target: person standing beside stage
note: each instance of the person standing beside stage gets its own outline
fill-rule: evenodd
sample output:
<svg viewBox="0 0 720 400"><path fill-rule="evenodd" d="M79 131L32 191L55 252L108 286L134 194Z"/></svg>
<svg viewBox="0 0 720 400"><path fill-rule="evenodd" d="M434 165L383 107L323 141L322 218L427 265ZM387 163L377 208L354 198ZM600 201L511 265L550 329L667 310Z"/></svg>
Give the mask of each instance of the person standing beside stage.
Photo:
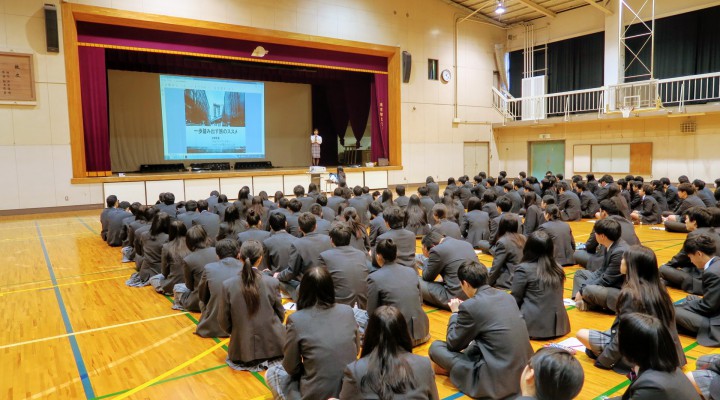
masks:
<svg viewBox="0 0 720 400"><path fill-rule="evenodd" d="M311 138L311 142L312 164L314 166L318 166L320 159L320 150L322 142L322 138L319 134L318 129L314 129Z"/></svg>

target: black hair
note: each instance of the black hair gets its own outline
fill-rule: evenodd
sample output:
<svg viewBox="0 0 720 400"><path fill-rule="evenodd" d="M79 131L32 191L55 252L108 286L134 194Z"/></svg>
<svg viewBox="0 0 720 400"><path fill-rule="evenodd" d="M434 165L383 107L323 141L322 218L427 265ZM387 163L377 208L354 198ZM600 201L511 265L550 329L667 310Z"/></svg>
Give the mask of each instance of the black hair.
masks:
<svg viewBox="0 0 720 400"><path fill-rule="evenodd" d="M512 202L510 198L503 196L496 200L496 204L499 209L503 212L508 212L511 210L512 206Z"/></svg>
<svg viewBox="0 0 720 400"><path fill-rule="evenodd" d="M351 228L347 224L343 223L334 223L331 228L329 234L333 244L336 246L345 246L349 245L351 240L352 234Z"/></svg>
<svg viewBox="0 0 720 400"><path fill-rule="evenodd" d="M257 213L255 209L250 209L249 211L248 209L246 216L246 220L249 226L252 227L257 226L261 221L261 215Z"/></svg>
<svg viewBox="0 0 720 400"><path fill-rule="evenodd" d="M208 239L207 234L205 230L202 225L196 225L188 229L186 236L186 244L189 250L193 252L197 250L206 248Z"/></svg>
<svg viewBox="0 0 720 400"><path fill-rule="evenodd" d="M376 247L376 253L382 257L387 262L392 262L396 260L397 254L397 247L395 243L394 243L392 239L382 239L377 242Z"/></svg>
<svg viewBox="0 0 720 400"><path fill-rule="evenodd" d="M302 208L302 204L296 197L295 199L291 199L288 204L288 209L294 213L300 212Z"/></svg>
<svg viewBox="0 0 720 400"><path fill-rule="evenodd" d="M362 189L362 187L356 185L352 190L354 195L357 197L361 196L363 192Z"/></svg>
<svg viewBox="0 0 720 400"><path fill-rule="evenodd" d="M601 234L606 236L610 241L614 242L621 238L621 225L616 221L612 219L606 218L596 222L594 228L596 234Z"/></svg>
<svg viewBox="0 0 720 400"><path fill-rule="evenodd" d="M287 228L286 227L286 216L282 213L276 212L269 215L269 224L272 230L277 232Z"/></svg>
<svg viewBox="0 0 720 400"><path fill-rule="evenodd" d="M191 212L197 211L198 207L198 205L197 201L193 200L189 200L185 202L185 207L186 211Z"/></svg>
<svg viewBox="0 0 720 400"><path fill-rule="evenodd" d="M228 222L231 223L236 221L240 219L240 213L238 208L233 204L233 205L228 206L225 211L224 218L224 222Z"/></svg>
<svg viewBox="0 0 720 400"><path fill-rule="evenodd" d="M442 240L444 236L440 233L436 231L432 231L427 234L422 238L421 242L422 246L428 250L439 244Z"/></svg>
<svg viewBox="0 0 720 400"><path fill-rule="evenodd" d="M384 209L383 213L383 217L391 229L402 229L404 224L405 216L405 212L399 207L395 206L391 206Z"/></svg>
<svg viewBox="0 0 720 400"><path fill-rule="evenodd" d="M218 241L215 246L216 253L219 259L230 258L237 258L239 252L238 241L231 239L227 238Z"/></svg>
<svg viewBox="0 0 720 400"><path fill-rule="evenodd" d="M599 204L600 210L604 211L609 215L620 215L620 211L616 204L616 203L609 199L605 199L599 202Z"/></svg>
<svg viewBox="0 0 720 400"><path fill-rule="evenodd" d="M243 266L240 275L241 275L240 284L243 297L248 308L248 312L250 317L254 316L260 308L260 290L259 285L263 275L253 267L263 255L263 245L259 242L255 240L249 240L242 243L240 250L240 255Z"/></svg>
<svg viewBox="0 0 720 400"><path fill-rule="evenodd" d="M200 212L208 210L208 206L209 206L207 201L202 199L197 201L197 207Z"/></svg>
<svg viewBox="0 0 720 400"><path fill-rule="evenodd" d="M486 267L477 261L474 260L470 261L464 261L460 266L458 270L458 278L462 281L464 281L472 287L476 289L487 284L488 276L488 271Z"/></svg>
<svg viewBox="0 0 720 400"><path fill-rule="evenodd" d="M506 235L518 248L523 248L525 244L526 238L521 234L517 232L521 224L520 217L514 214L507 213L501 215L498 224L496 239L498 239Z"/></svg>
<svg viewBox="0 0 720 400"><path fill-rule="evenodd" d="M322 218L323 214L322 206L320 204L314 203L316 204L312 204L310 208L310 213L312 213L312 214Z"/></svg>
<svg viewBox="0 0 720 400"><path fill-rule="evenodd" d="M468 204L467 209L468 212L476 210L482 210L482 203L480 199L474 196L468 200Z"/></svg>
<svg viewBox="0 0 720 400"><path fill-rule="evenodd" d="M305 273L299 287L298 293L297 309L300 310L315 306L326 309L332 307L335 303L335 291L332 278L328 270L324 268L317 267L313 267Z"/></svg>
<svg viewBox="0 0 720 400"><path fill-rule="evenodd" d="M108 208L113 208L118 201L118 199L116 195L109 195L106 199L106 204Z"/></svg>
<svg viewBox="0 0 720 400"><path fill-rule="evenodd" d="M404 196L405 194L405 186L401 185L397 185L395 189L396 192L398 196Z"/></svg>
<svg viewBox="0 0 720 400"><path fill-rule="evenodd" d="M383 208L382 204L376 201L372 201L374 202L371 202L368 208L371 214L371 215L376 216L383 212Z"/></svg>
<svg viewBox="0 0 720 400"><path fill-rule="evenodd" d="M537 277L543 290L549 290L550 288L557 287L561 288L566 278L563 269L556 261L554 257L554 245L551 237L545 231L534 231L528 238L523 249L523 253L522 262L535 262L538 264L537 271Z"/></svg>
<svg viewBox="0 0 720 400"><path fill-rule="evenodd" d="M695 253L699 251L709 256L715 256L717 248L717 243L714 237L708 234L704 233L703 234L692 236L688 236L685 241L683 245L683 251L687 254L691 254Z"/></svg>
<svg viewBox="0 0 720 400"><path fill-rule="evenodd" d="M305 190L303 186L301 185L297 185L293 188L293 192L296 197L303 197L305 193Z"/></svg>
<svg viewBox="0 0 720 400"><path fill-rule="evenodd" d="M447 207L443 204L437 204L433 206L432 211L433 215L437 217L440 220L447 218L447 211L448 213Z"/></svg>
<svg viewBox="0 0 720 400"><path fill-rule="evenodd" d="M429 190L428 190L427 186L422 186L418 188L418 193L422 196L426 196L429 194Z"/></svg>
<svg viewBox="0 0 720 400"><path fill-rule="evenodd" d="M529 359L529 366L534 372L535 396L536 400L570 400L575 398L581 391L584 381L584 371L577 358L565 350L559 348L547 347L542 347Z"/></svg>
<svg viewBox="0 0 720 400"><path fill-rule="evenodd" d="M168 233L169 229L170 221L171 221L170 217L167 213L163 212L157 212L152 220L150 231L150 239L155 240L158 235L162 233Z"/></svg>
<svg viewBox="0 0 720 400"><path fill-rule="evenodd" d="M687 193L687 195L692 195L696 192L694 188L690 183L684 182L685 183L680 183L677 188L678 191L681 191Z"/></svg>
<svg viewBox="0 0 720 400"><path fill-rule="evenodd" d="M313 214L306 212L299 214L298 220L299 228L304 234L308 234L315 230L317 222L315 217Z"/></svg>
<svg viewBox="0 0 720 400"><path fill-rule="evenodd" d="M680 366L680 362L672 335L668 329L661 320L653 316L639 313L631 313L621 316L618 331L619 352L629 361L639 367L640 371L651 370L666 372L673 372Z"/></svg>

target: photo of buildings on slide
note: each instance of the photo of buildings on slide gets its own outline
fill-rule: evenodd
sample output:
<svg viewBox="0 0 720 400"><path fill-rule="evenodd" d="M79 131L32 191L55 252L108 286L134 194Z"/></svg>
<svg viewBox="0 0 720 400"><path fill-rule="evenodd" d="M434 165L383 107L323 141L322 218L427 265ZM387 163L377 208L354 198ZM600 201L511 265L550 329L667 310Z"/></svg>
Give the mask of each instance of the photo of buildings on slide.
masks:
<svg viewBox="0 0 720 400"><path fill-rule="evenodd" d="M212 91L195 89L185 89L184 92L187 153L246 153L245 138L245 92Z"/></svg>

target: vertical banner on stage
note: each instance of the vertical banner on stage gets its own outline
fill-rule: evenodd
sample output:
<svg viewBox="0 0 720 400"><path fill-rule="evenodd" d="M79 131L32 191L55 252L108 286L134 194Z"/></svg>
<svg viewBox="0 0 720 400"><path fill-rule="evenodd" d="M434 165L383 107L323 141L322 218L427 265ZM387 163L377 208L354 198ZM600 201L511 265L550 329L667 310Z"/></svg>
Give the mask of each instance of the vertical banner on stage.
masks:
<svg viewBox="0 0 720 400"><path fill-rule="evenodd" d="M372 161L376 162L380 158L388 158L389 151L388 136L388 76L384 74L375 74L371 90L371 125L372 129L371 146L372 150L371 153Z"/></svg>
<svg viewBox="0 0 720 400"><path fill-rule="evenodd" d="M107 85L105 58L105 49L92 47L78 47L81 89L86 166L87 172L107 172L111 169L108 116Z"/></svg>

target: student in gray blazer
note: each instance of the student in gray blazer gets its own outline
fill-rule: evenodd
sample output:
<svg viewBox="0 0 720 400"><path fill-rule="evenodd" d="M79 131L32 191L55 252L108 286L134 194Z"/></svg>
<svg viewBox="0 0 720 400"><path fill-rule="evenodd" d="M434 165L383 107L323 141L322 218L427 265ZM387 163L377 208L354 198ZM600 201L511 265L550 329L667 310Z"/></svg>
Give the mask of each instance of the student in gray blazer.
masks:
<svg viewBox="0 0 720 400"><path fill-rule="evenodd" d="M299 238L303 236L299 226L299 216L301 212L302 204L298 199L293 199L288 202L288 209L291 213L286 214L287 230L290 234L294 236Z"/></svg>
<svg viewBox="0 0 720 400"><path fill-rule="evenodd" d="M371 215L371 219L369 225L370 230L369 237L370 246L373 247L377 244L377 237L385 233L390 229L385 222L383 215L383 207L379 202L375 201L370 204L369 209Z"/></svg>
<svg viewBox="0 0 720 400"><path fill-rule="evenodd" d="M196 218L192 222L193 226L198 225L202 225L206 232L211 243L214 243L217 236L219 232L219 228L220 222L219 216L209 211L207 202L204 200L198 200L198 209L199 213Z"/></svg>
<svg viewBox="0 0 720 400"><path fill-rule="evenodd" d="M424 302L433 306L448 310L448 301L453 298L466 299L458 278L458 269L465 262L478 260L477 255L471 245L464 241L442 236L436 232L431 232L422 239L423 254L427 257L422 267L422 275L419 280ZM439 275L443 278L441 282L434 282Z"/></svg>
<svg viewBox="0 0 720 400"><path fill-rule="evenodd" d="M206 200L208 204L208 210L212 212L217 214L216 211L216 206L219 202L219 198L220 194L217 190L212 190L214 191L211 191L210 195Z"/></svg>
<svg viewBox="0 0 720 400"><path fill-rule="evenodd" d="M384 239L392 239L397 248L397 254L396 263L409 267L413 267L415 261L416 237L414 233L403 228L405 212L397 206L391 206L384 210L383 217L389 230L376 238L378 241Z"/></svg>
<svg viewBox="0 0 720 400"><path fill-rule="evenodd" d="M650 184L644 184L639 190L639 194L641 197L641 202L639 208L631 213L631 217L634 223L651 224L658 224L662 222L661 213L658 203L652 195L653 189Z"/></svg>
<svg viewBox="0 0 720 400"><path fill-rule="evenodd" d="M309 212L312 204L315 204L315 200L313 197L305 196L305 191L304 187L300 185L296 185L293 190L294 196L295 194L296 199L300 201L302 205L301 212Z"/></svg>
<svg viewBox="0 0 720 400"><path fill-rule="evenodd" d="M432 176L429 176L426 178L426 182L425 186L427 187L428 191L428 196L436 203L440 203L439 188L438 182L437 184Z"/></svg>
<svg viewBox="0 0 720 400"><path fill-rule="evenodd" d="M360 221L363 225L367 225L369 221L369 214L368 210L369 204L366 198L362 197L363 194L361 186L354 186L353 191L354 197L348 200L349 207L354 207L360 219Z"/></svg>
<svg viewBox="0 0 720 400"><path fill-rule="evenodd" d="M161 194L161 202L153 206L159 210L166 213L172 218L170 219L175 219L177 215L177 207L175 203L175 197L173 193L167 193Z"/></svg>
<svg viewBox="0 0 720 400"><path fill-rule="evenodd" d="M136 281L134 286L142 286L150 280L150 278L159 274L161 269L162 253L162 246L168 242L168 236L170 221L170 216L163 212L157 212L151 222L150 229L144 232L140 236L140 246L143 256L139 271L134 277Z"/></svg>
<svg viewBox="0 0 720 400"><path fill-rule="evenodd" d="M511 200L506 197L501 197L496 202L498 213L497 217L491 218L490 223L490 234L488 240L479 240L477 247L485 253L492 254L493 250L492 250L496 243L498 238L497 234L498 232L498 228L502 215L509 213L512 206ZM518 233L522 233L522 226L518 226Z"/></svg>
<svg viewBox="0 0 720 400"><path fill-rule="evenodd" d="M304 274L309 269L318 265L320 252L321 253L332 248L331 239L326 235L322 235L315 233L316 222L315 215L308 213L301 213L299 217L299 227L304 236L297 240L292 244L287 268L280 272L276 272L273 276L281 282L281 286L293 299L297 300L297 289Z"/></svg>
<svg viewBox="0 0 720 400"><path fill-rule="evenodd" d="M228 200L226 195L222 194L218 197L218 201L217 204L215 204L213 212L218 215L221 221L225 221L225 212L227 209L231 204Z"/></svg>
<svg viewBox="0 0 720 400"><path fill-rule="evenodd" d="M174 296L175 302L173 308L175 309L196 312L200 312L199 297L199 286L204 270L205 265L214 262L218 260L216 252L214 247L208 247L209 240L207 234L202 226L198 225L189 229L186 238L187 247L192 252L183 259L184 284L179 284L174 287Z"/></svg>
<svg viewBox="0 0 720 400"><path fill-rule="evenodd" d="M260 371L267 368L270 361L278 361L282 358L286 335L283 323L285 312L279 294L277 280L260 273L257 269L261 262L263 251L262 247L257 241L250 241L241 246L240 257L243 264L241 273L222 282L222 291L219 303L218 317L221 328L231 336L228 348L227 365L236 370Z"/></svg>
<svg viewBox="0 0 720 400"><path fill-rule="evenodd" d="M186 239L187 229L182 221L176 220L170 223L168 242L163 245L161 253L161 272L162 276L155 285L151 278L151 283L157 292L163 294L172 296L175 285L184 283L183 259L190 253L186 243Z"/></svg>
<svg viewBox="0 0 720 400"><path fill-rule="evenodd" d="M106 241L109 246L114 247L118 247L122 245L124 239L122 234L127 232L124 229L124 221L133 215L127 211L131 204L126 201L119 202L118 208L111 208L107 215L107 224Z"/></svg>
<svg viewBox="0 0 720 400"><path fill-rule="evenodd" d="M468 211L462 219L461 228L461 232L466 241L474 247L478 245L479 241L489 239L489 230L490 218L488 213L482 210L482 202L476 197L471 197L468 202Z"/></svg>
<svg viewBox="0 0 720 400"><path fill-rule="evenodd" d="M397 197L394 201L395 205L399 207L404 210L407 206L409 201L409 198L405 195L406 191L406 190L405 186L401 185L397 185L395 189L396 195L397 193Z"/></svg>
<svg viewBox="0 0 720 400"><path fill-rule="evenodd" d="M287 339L285 343L282 365L273 366L266 372L266 380L275 398L282 396L289 399L326 399L338 396L341 390L344 367L355 360L359 350L360 340L358 329L351 306L336 303L333 281L327 268L312 268L306 273L300 286L299 298L297 303L298 311L290 315L287 322Z"/></svg>
<svg viewBox="0 0 720 400"><path fill-rule="evenodd" d="M352 233L350 241L350 246L362 252L369 258L371 248L366 226L361 223L356 211L353 207L348 207L343 210L342 217L345 223L349 226Z"/></svg>
<svg viewBox="0 0 720 400"><path fill-rule="evenodd" d="M381 306L370 315L365 336L360 359L351 363L345 368L342 387L339 398L345 400L357 400L395 398L426 400L427 399L440 400L430 359L412 353L412 342L407 329L407 324L401 312L394 306Z"/></svg>
<svg viewBox="0 0 720 400"><path fill-rule="evenodd" d="M199 336L204 338L223 337L228 337L229 333L224 330L220 327L219 309L220 307L223 283L226 280L238 275L244 264L237 259L240 253L238 243L231 239L224 239L217 242L215 249L219 261L207 264L204 268L204 272L200 281L198 289L201 309L201 316L195 333ZM248 243L247 246L257 246L257 243Z"/></svg>
<svg viewBox="0 0 720 400"><path fill-rule="evenodd" d="M271 273L280 272L288 267L292 244L298 239L294 236L289 234L286 230L286 219L284 214L280 213L272 213L269 218L269 225L271 226L272 232L270 236L262 241L265 248L265 253L266 265Z"/></svg>
<svg viewBox="0 0 720 400"><path fill-rule="evenodd" d="M576 263L590 271L594 271L602 267L606 250L604 247L600 246L596 238L595 231L594 225L586 242L584 250L576 250L574 254L574 259ZM600 205L600 212L599 219L603 219L608 218L618 222L621 228L621 238L630 246L640 244L640 241L636 234L634 225L629 221L620 215L620 212L615 203L609 200L603 200Z"/></svg>
<svg viewBox="0 0 720 400"><path fill-rule="evenodd" d="M584 372L577 358L564 349L549 347L541 347L531 358L528 364L523 371L520 380L521 396L515 400L571 400L576 398L582 389L584 382Z"/></svg>
<svg viewBox="0 0 720 400"><path fill-rule="evenodd" d="M418 190L418 194L420 198L420 202L421 206L425 212L427 219L430 224L433 224L434 222L432 218L432 209L435 204L434 200L429 196L429 191L427 186L421 186Z"/></svg>
<svg viewBox="0 0 720 400"><path fill-rule="evenodd" d="M515 271L523 256L523 249L526 239L522 234L518 233L518 228L520 224L520 218L514 214L510 213L501 215L498 230L498 239L493 249L493 259L488 278L488 285L495 287L507 289L511 288Z"/></svg>
<svg viewBox="0 0 720 400"><path fill-rule="evenodd" d="M368 273L366 253L349 246L352 233L351 229L348 225L336 222L330 232L330 237L333 247L320 253L318 265L325 268L330 272L335 290L336 302L365 310L367 305L367 279Z"/></svg>
<svg viewBox="0 0 720 400"><path fill-rule="evenodd" d="M558 201L557 205L561 212L561 219L564 221L579 221L582 217L582 206L579 198L572 190L566 181L556 183L556 188L558 192Z"/></svg>
<svg viewBox="0 0 720 400"><path fill-rule="evenodd" d="M529 236L534 232L545 222L544 213L537 200L537 194L533 191L526 191L524 195L525 209L525 215L523 225L523 233L525 236Z"/></svg>
<svg viewBox="0 0 720 400"><path fill-rule="evenodd" d="M416 271L395 263L397 248L391 239L383 239L378 242L376 248L375 263L381 268L369 274L368 279L368 296L367 311L370 316L379 307L384 305L393 306L399 309L406 321L413 348L430 340L429 325L429 320L422 307L422 297Z"/></svg>
<svg viewBox="0 0 720 400"><path fill-rule="evenodd" d="M246 221L249 227L246 231L241 232L237 234L236 239L241 246L246 241L251 240L255 240L261 243L266 239L271 236L271 233L265 230L260 215L255 210L251 209L246 212Z"/></svg>
<svg viewBox="0 0 720 400"><path fill-rule="evenodd" d="M503 187L504 192L504 196L511 200L512 206L510 212L519 214L524 205L523 199L521 195L518 191L521 187L521 182L517 179L514 184L512 183L506 183Z"/></svg>
<svg viewBox="0 0 720 400"><path fill-rule="evenodd" d="M448 219L448 208L443 204L436 204L433 208L433 218L435 222L430 232L438 232L444 236L451 237L458 240L462 240L462 234L458 223L449 221Z"/></svg>
<svg viewBox="0 0 720 400"><path fill-rule="evenodd" d="M322 206L318 204L313 204L310 208L310 212L315 216L316 222L316 227L315 232L322 235L329 235L331 227L331 222L325 219L323 219Z"/></svg>
<svg viewBox="0 0 720 400"><path fill-rule="evenodd" d="M346 199L343 196L343 189L339 187L334 189L333 196L327 199L327 207L331 208L335 213L337 215L341 206L345 207L348 203Z"/></svg>
<svg viewBox="0 0 720 400"><path fill-rule="evenodd" d="M581 212L582 218L594 219L599 211L600 210L599 203L597 199L593 193L589 190L585 182L578 182L576 185L580 192Z"/></svg>
<svg viewBox="0 0 720 400"><path fill-rule="evenodd" d="M546 339L564 336L570 332L570 323L563 299L564 291L565 273L555 260L552 240L546 232L538 231L529 236L523 250L522 262L516 268L513 279L511 293L517 303L527 327L530 338L535 339Z"/></svg>
<svg viewBox="0 0 720 400"><path fill-rule="evenodd" d="M679 202L673 213L664 220L666 231L672 232L687 233L684 224L684 215L687 210L692 207L706 207L700 198L696 196L694 187L688 183L682 183L677 187Z"/></svg>
<svg viewBox="0 0 720 400"><path fill-rule="evenodd" d="M547 222L543 223L537 230L547 232L552 239L554 244L555 256L556 261L562 266L570 266L575 265L574 253L575 251L575 241L570 225L561 219L561 210L555 205L548 205L545 210L544 216Z"/></svg>
<svg viewBox="0 0 720 400"><path fill-rule="evenodd" d="M439 374L449 375L451 382L461 391L472 398L513 399L520 393L520 376L532 353L527 330L515 300L511 295L487 285L487 269L476 261L464 263L459 269L458 274L464 291L468 300L453 299L449 305L453 313L448 324L446 341L436 341L430 346L429 353L430 359L437 365L435 371Z"/></svg>
<svg viewBox="0 0 720 400"><path fill-rule="evenodd" d="M107 207L102 211L100 216L101 230L101 237L105 242L107 239L107 235L109 220L109 216L111 212L113 212L118 205L118 200L117 196L113 195L109 195L106 200Z"/></svg>
<svg viewBox="0 0 720 400"><path fill-rule="evenodd" d="M189 229L194 225L193 222L198 216L197 208L198 208L196 200L188 200L185 204L186 213L179 214L177 218L185 223L187 229Z"/></svg>

